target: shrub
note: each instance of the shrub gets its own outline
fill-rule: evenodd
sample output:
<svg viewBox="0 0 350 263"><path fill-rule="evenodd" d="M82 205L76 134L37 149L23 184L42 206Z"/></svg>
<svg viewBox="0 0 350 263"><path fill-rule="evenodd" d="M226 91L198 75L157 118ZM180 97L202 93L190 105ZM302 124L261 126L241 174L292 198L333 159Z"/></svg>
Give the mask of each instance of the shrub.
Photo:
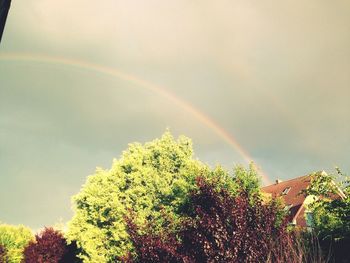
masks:
<svg viewBox="0 0 350 263"><path fill-rule="evenodd" d="M24 248L30 241L34 239L34 237L30 229L24 226L15 226L4 224L0 224L0 244L6 252L6 257L7 263L20 263L23 258L23 252Z"/></svg>
<svg viewBox="0 0 350 263"><path fill-rule="evenodd" d="M135 251L122 259L128 262L263 262L267 259L269 250L272 246L272 241L288 235L285 223L281 225L277 225L277 209L275 203L263 204L259 195L249 196L244 189L235 197L224 188L218 189L214 181L210 182L202 177L198 177L197 182L198 188L190 194L189 203L186 213L186 217L176 229L170 219L168 226L155 234L151 223L144 227L139 227L130 217L126 219L130 236L134 245Z"/></svg>
<svg viewBox="0 0 350 263"><path fill-rule="evenodd" d="M1 244L0 246L0 263L5 263L6 261L6 257L5 259L6 255L6 251L5 249Z"/></svg>
<svg viewBox="0 0 350 263"><path fill-rule="evenodd" d="M128 229L129 234L134 246L134 253L128 252L125 256L118 259L117 261L121 261L125 263L141 262L146 263L181 262L187 262L187 257L179 252L180 250L181 244L175 233L171 232L169 227L165 227L165 228L156 232L152 231L153 227L152 222L147 225L148 226L143 229L148 231L140 236L139 228L133 221L130 217L126 217L125 219L127 223Z"/></svg>
<svg viewBox="0 0 350 263"><path fill-rule="evenodd" d="M72 248L67 245L62 233L51 228L45 228L40 234L36 235L36 240L30 242L24 251L24 258L26 263L47 263L70 262L75 262L75 255L72 256ZM69 259L70 261L66 261Z"/></svg>

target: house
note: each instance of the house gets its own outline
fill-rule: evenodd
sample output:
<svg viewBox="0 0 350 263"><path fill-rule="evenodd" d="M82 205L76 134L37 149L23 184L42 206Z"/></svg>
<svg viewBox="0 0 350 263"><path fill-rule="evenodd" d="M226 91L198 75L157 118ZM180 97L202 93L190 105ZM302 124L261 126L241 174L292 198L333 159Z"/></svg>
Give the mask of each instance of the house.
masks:
<svg viewBox="0 0 350 263"><path fill-rule="evenodd" d="M311 212L307 208L307 204L313 201L319 197L311 196L305 196L302 191L307 189L311 182L311 175L306 175L286 181L282 181L278 180L273 184L262 188L262 191L272 197L280 197L284 200L285 207L284 209L289 211L289 222L294 225L302 227L312 227L312 216ZM345 197L344 193L339 189L338 194L330 198L334 199ZM325 171L320 171L321 175L326 175Z"/></svg>

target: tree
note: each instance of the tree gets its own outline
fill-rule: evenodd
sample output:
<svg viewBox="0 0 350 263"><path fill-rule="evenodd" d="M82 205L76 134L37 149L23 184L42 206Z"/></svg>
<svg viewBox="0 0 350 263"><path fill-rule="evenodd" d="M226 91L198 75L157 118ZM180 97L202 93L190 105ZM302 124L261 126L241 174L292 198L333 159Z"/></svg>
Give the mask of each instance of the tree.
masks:
<svg viewBox="0 0 350 263"><path fill-rule="evenodd" d="M168 225L163 225L163 229L157 233L153 229L152 221L145 226L138 226L132 219L134 214L126 218L129 232L135 248L135 254L130 253L122 259L127 262L219 262L265 262L268 258L268 253L273 246L273 240L279 240L283 242L288 235L286 225L277 225L277 208L274 202L264 204L258 194L249 196L247 191L251 188L241 184L241 189L238 194L234 195L222 187L218 188L215 180L208 180L202 177L197 177L197 188L191 192L189 200L191 204L188 208L187 215L178 226L178 229L174 231L173 222L169 220ZM241 169L241 175L245 171Z"/></svg>
<svg viewBox="0 0 350 263"><path fill-rule="evenodd" d="M306 195L312 195L316 197L314 202L312 202L309 206L313 213L313 225L314 229L320 237L321 239L330 238L341 239L346 238L350 238L350 196L349 177L345 176L337 167L337 174L329 174L317 172L311 175L311 184L305 192Z"/></svg>
<svg viewBox="0 0 350 263"><path fill-rule="evenodd" d="M35 240L30 241L24 251L24 263L46 263L73 262L77 262L74 256L71 255L72 250L72 246L67 246L66 240L61 232L57 231L52 228L45 228L42 232L35 236Z"/></svg>
<svg viewBox="0 0 350 263"><path fill-rule="evenodd" d="M6 253L6 263L20 263L23 258L23 251L25 247L34 237L30 229L22 225L18 226L14 226L5 224L0 224L0 245Z"/></svg>
<svg viewBox="0 0 350 263"><path fill-rule="evenodd" d="M156 230L161 226L163 210L173 217L175 221L179 219L181 212L188 197L188 193L196 187L195 179L198 174L208 177L219 177L218 182L227 188L231 188L234 184L231 177L223 169L218 168L213 171L197 160L193 159L193 153L191 140L185 137L181 137L177 140L167 131L161 138L142 145L138 143L130 144L128 149L124 152L119 160L114 160L111 170L98 169L94 175L88 177L87 181L79 193L73 198L75 205L75 214L68 226L67 236L70 241L76 240L77 244L82 250L80 257L87 262L113 262L115 258L123 255L132 248L124 217L130 208L135 212L135 224L141 225L150 220L154 220Z"/></svg>
<svg viewBox="0 0 350 263"><path fill-rule="evenodd" d="M309 209L312 211L313 217L313 229L320 239L321 244L326 251L331 248L333 251L333 256L337 262L348 262L348 249L350 246L350 194L349 177L343 174L339 168L336 168L336 174L317 173L311 174L311 183L309 188L305 192L306 195L312 195L317 197L314 202L309 205ZM330 252L324 252L327 254Z"/></svg>
<svg viewBox="0 0 350 263"><path fill-rule="evenodd" d="M236 184L236 186L239 186L239 189L236 189L241 191L243 188L246 193L247 193L248 197L253 197L253 200L256 195L260 195L261 179L255 167L254 163L250 163L248 169L247 169L243 166L239 165L235 166L234 169L233 178Z"/></svg>

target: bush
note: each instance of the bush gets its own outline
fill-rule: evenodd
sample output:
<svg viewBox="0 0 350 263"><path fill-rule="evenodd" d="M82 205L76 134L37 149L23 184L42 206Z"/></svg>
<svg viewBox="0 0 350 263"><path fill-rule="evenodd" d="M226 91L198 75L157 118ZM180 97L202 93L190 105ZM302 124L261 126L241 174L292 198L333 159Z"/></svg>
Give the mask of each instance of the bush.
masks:
<svg viewBox="0 0 350 263"><path fill-rule="evenodd" d="M4 224L0 224L0 245L6 252L6 259L7 263L20 263L23 258L23 251L25 247L30 241L34 239L34 237L30 229L26 227L22 226L15 226Z"/></svg>
<svg viewBox="0 0 350 263"><path fill-rule="evenodd" d="M210 182L202 177L198 177L197 182L198 189L193 191L190 195L186 216L176 230L171 219L162 231L155 233L152 227L152 222L145 227L139 227L130 217L126 218L129 233L135 248L134 252L121 259L127 262L265 262L268 258L268 252L272 247L272 240L282 239L288 235L286 224L277 225L277 208L275 203L263 204L258 194L250 196L244 189L236 197L223 188L218 190L215 181Z"/></svg>
<svg viewBox="0 0 350 263"><path fill-rule="evenodd" d="M45 228L40 234L36 235L36 240L30 242L24 251L24 261L27 263L47 263L70 262L75 262L75 255L72 255L72 250L75 249L71 246L68 246L64 237L62 233L51 228Z"/></svg>
<svg viewBox="0 0 350 263"><path fill-rule="evenodd" d="M128 228L128 232L133 243L134 247L133 253L129 252L123 257L117 259L117 263L119 261L126 263L142 262L144 263L187 262L187 256L180 253L181 244L175 233L170 232L170 227L166 227L156 233L153 230L152 232L153 226L152 222L148 223L146 227L142 230L147 232L143 234L139 233L140 228L136 225L130 217L125 218ZM130 216L134 214L130 211Z"/></svg>
<svg viewBox="0 0 350 263"><path fill-rule="evenodd" d="M6 261L6 257L5 259L6 255L6 251L5 249L1 244L0 246L0 263L5 263Z"/></svg>

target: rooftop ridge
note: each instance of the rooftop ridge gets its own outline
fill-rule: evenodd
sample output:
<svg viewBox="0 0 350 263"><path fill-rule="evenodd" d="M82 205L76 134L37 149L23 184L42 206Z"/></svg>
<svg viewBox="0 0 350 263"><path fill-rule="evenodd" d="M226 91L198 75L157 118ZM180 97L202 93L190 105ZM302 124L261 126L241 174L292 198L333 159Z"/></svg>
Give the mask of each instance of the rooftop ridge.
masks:
<svg viewBox="0 0 350 263"><path fill-rule="evenodd" d="M290 179L286 180L283 180L283 181L277 184L275 183L262 187L262 189L268 187L275 185L284 184L285 184L292 181L299 180L303 178L306 178L311 176L311 175L325 172L324 170L320 170L320 171L313 172L306 175L304 175Z"/></svg>

